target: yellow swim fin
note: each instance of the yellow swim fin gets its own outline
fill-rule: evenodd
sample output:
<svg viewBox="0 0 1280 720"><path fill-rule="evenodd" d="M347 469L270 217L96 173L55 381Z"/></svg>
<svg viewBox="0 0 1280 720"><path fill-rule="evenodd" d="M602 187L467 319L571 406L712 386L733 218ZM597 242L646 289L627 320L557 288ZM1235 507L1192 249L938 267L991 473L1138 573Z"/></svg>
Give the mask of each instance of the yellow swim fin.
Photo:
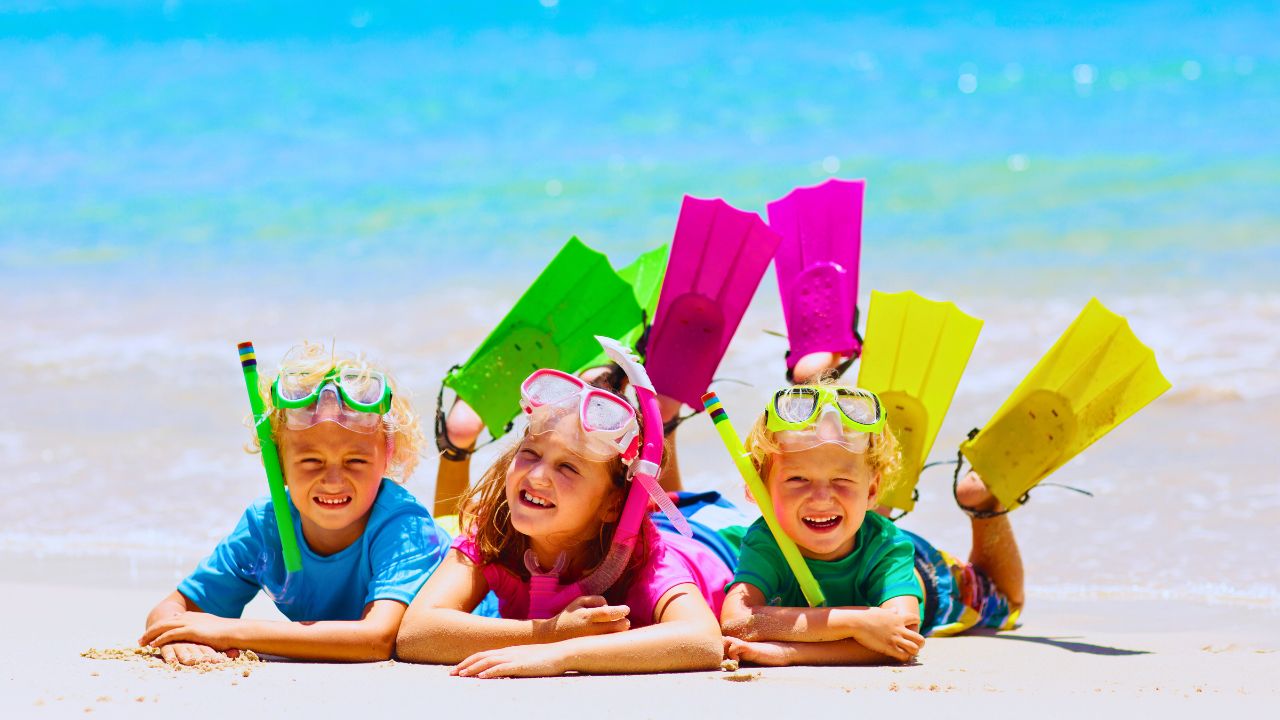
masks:
<svg viewBox="0 0 1280 720"><path fill-rule="evenodd" d="M1125 319L1109 310L1093 298L981 431L962 444L960 450L1003 506L1010 511L1026 502L1026 493L1044 478L1171 387L1159 369L1153 352L1134 335Z"/></svg>
<svg viewBox="0 0 1280 720"><path fill-rule="evenodd" d="M899 441L902 451L902 466L892 477L882 479L878 502L908 512L914 507L914 489L979 335L983 321L964 313L953 303L928 300L910 291L891 294L873 291L868 312L868 321L857 384L878 394L887 410L889 426Z"/></svg>

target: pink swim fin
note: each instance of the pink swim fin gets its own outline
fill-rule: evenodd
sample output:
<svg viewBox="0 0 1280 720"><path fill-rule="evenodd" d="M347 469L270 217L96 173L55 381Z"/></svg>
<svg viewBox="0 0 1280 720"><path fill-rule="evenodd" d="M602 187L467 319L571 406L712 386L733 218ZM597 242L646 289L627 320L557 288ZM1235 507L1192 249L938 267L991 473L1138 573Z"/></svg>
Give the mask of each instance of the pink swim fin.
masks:
<svg viewBox="0 0 1280 720"><path fill-rule="evenodd" d="M776 255L776 270L790 346L786 361L789 373L803 356L817 352L831 352L853 359L861 353L861 341L856 332L856 307L863 203L865 180L847 181L832 179L817 186L798 188L767 206L770 227L783 238Z"/></svg>
<svg viewBox="0 0 1280 720"><path fill-rule="evenodd" d="M737 210L721 199L704 200L686 196L682 204L666 273L645 354L647 370L658 393L678 400L693 408L702 409L701 400L781 240L755 213Z"/></svg>

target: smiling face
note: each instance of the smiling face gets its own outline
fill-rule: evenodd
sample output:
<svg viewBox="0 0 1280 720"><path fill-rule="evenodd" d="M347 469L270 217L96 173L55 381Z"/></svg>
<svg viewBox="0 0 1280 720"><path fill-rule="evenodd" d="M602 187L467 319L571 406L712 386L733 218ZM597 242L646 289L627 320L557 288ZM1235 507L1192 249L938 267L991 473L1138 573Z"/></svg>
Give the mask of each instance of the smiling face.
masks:
<svg viewBox="0 0 1280 720"><path fill-rule="evenodd" d="M333 554L352 544L363 532L387 467L386 437L381 429L372 433L360 433L349 430L334 422L322 422L303 430L280 429L281 460L291 499L301 516L303 533L310 548L321 555Z"/></svg>
<svg viewBox="0 0 1280 720"><path fill-rule="evenodd" d="M572 443L561 432L548 432L538 435L526 435L506 471L505 491L512 528L527 536L543 567L551 567L560 552L569 551L599 537L601 524L618 520L623 494L614 483L615 462L589 460L573 452Z"/></svg>
<svg viewBox="0 0 1280 720"><path fill-rule="evenodd" d="M766 483L782 530L796 542L805 558L828 561L843 558L853 551L857 533L867 511L873 507L878 489L879 477L871 468L864 454L853 453L835 444L824 444L810 449L772 454Z"/></svg>

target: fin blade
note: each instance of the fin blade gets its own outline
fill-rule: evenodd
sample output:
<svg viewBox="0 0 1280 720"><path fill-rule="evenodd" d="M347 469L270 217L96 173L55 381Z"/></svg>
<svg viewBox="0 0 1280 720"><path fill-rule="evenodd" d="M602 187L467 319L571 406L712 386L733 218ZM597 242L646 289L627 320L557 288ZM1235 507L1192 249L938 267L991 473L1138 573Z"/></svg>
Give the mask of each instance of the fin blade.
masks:
<svg viewBox="0 0 1280 720"><path fill-rule="evenodd" d="M1017 507L1020 499L1039 482L1172 387L1159 368L1153 351L1136 337L1125 318L1114 313L1094 297L1034 367L977 436L961 445L962 452L1006 509Z"/></svg>
<svg viewBox="0 0 1280 720"><path fill-rule="evenodd" d="M788 362L791 367L804 355L823 351L855 356L861 349L854 333L854 313L857 300L863 200L866 180L845 181L834 178L816 186L797 188L767 206L770 225L782 238L775 261L790 346Z"/></svg>
<svg viewBox="0 0 1280 720"><path fill-rule="evenodd" d="M624 335L639 323L640 313L632 289L613 270L606 256L571 237L460 369L448 374L444 382L477 412L494 438L500 436L511 419L519 412L519 383L534 369L552 367L575 373L600 352L593 333Z"/></svg>
<svg viewBox="0 0 1280 720"><path fill-rule="evenodd" d="M913 507L912 492L935 441L982 328L983 321L960 310L954 303L929 300L911 291L890 294L873 290L869 308L867 329L857 384L879 394L888 412L888 423L902 447L902 464L898 472L882 480L880 503L909 512Z"/></svg>
<svg viewBox="0 0 1280 720"><path fill-rule="evenodd" d="M676 399L696 409L702 407L701 400L781 240L756 214L736 209L721 199L705 200L685 196L680 215L646 353L646 365L659 393Z"/></svg>

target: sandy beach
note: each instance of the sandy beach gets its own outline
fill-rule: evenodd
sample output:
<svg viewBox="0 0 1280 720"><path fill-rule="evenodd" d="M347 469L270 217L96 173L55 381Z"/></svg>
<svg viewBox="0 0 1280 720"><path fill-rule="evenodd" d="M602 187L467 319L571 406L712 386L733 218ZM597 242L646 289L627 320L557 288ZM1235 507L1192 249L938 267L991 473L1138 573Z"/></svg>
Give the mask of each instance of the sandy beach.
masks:
<svg viewBox="0 0 1280 720"><path fill-rule="evenodd" d="M485 681L449 678L446 668L394 662L346 665L277 661L212 670L171 669L157 663L81 658L89 648L124 647L139 633L141 612L165 588L111 589L5 583L0 602L7 621L0 630L4 647L0 709L6 717L157 716L259 715L330 717L424 711L479 717L538 717L607 710L608 717L813 717L833 711L981 713L985 716L1068 716L1084 711L1114 715L1159 711L1162 717L1188 717L1209 711L1241 711L1246 718L1266 716L1280 694L1280 612L1246 605L1207 605L1184 601L1095 599L1033 601L1026 625L1010 633L930 640L916 664L902 667L741 669L735 672ZM248 615L272 617L276 611L259 600L249 607Z"/></svg>
<svg viewBox="0 0 1280 720"><path fill-rule="evenodd" d="M51 1L0 9L0 312L10 356L0 379L0 512L0 718L110 716L498 717L764 717L791 720L864 712L954 717L1272 716L1280 688L1280 443L1280 143L1280 73L1275 8L1182 2L1099 3L1077 0L1055 13L1017 3L798 4L664 0L439 7L406 0L296 15L290 2L222 16L213 2ZM931 640L911 667L761 669L652 676L485 681L452 679L444 668L390 662L352 666L268 659L205 672L81 653L132 647L147 611L211 550L266 487L259 458L243 451L251 436L236 343L252 339L266 374L295 343L321 340L384 362L428 425L446 369L466 360L570 235L606 253L617 267L671 239L685 193L765 214L767 202L831 177L867 179L858 296L865 326L869 292L910 290L955 304L986 323L929 459L950 460L967 431L984 423L1092 296L1120 315L1155 353L1173 388L1049 478L1094 495L1041 487L1011 518L1026 567L1028 605L1015 632ZM784 377L785 327L773 270L767 272L712 383L741 431ZM705 415L680 427L679 460L686 487L746 503L741 483ZM949 468L923 475L918 507L900 523L956 556L967 552L970 526L952 502ZM431 450L406 487L429 507L437 473ZM474 477L500 452L500 442L476 454ZM246 614L280 617L261 596Z"/></svg>

